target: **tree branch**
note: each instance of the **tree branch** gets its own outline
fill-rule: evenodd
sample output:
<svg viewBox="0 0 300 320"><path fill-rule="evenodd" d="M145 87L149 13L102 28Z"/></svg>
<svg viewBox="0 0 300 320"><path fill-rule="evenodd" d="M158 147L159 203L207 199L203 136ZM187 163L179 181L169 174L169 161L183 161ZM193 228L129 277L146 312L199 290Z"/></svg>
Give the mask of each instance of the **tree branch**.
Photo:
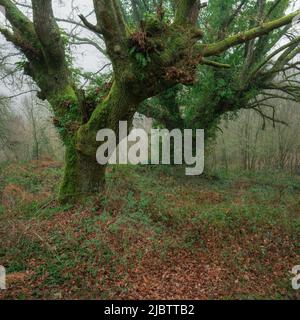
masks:
<svg viewBox="0 0 300 320"><path fill-rule="evenodd" d="M246 42L260 36L267 34L271 31L286 25L292 22L295 17L300 14L300 10L291 14L276 20L263 24L260 26L249 30L243 33L240 33L229 37L224 40L217 42L213 44L205 45L202 48L202 52L203 56L207 56L218 55L223 52L232 47Z"/></svg>
<svg viewBox="0 0 300 320"><path fill-rule="evenodd" d="M94 4L95 12L97 20L97 27L103 35L107 48L108 53L111 58L120 52L121 47L123 46L126 38L126 27L124 19L118 0L94 0Z"/></svg>
<svg viewBox="0 0 300 320"><path fill-rule="evenodd" d="M204 58L203 58L201 62L201 64L207 65L218 68L223 68L227 69L232 67L228 64L224 64L214 61L208 60Z"/></svg>
<svg viewBox="0 0 300 320"><path fill-rule="evenodd" d="M65 48L60 32L59 28L54 17L51 0L32 0L33 16L33 20L35 29L39 39L43 47L43 52L48 65L57 68L66 68L65 52Z"/></svg>
<svg viewBox="0 0 300 320"><path fill-rule="evenodd" d="M2 5L5 9L5 16L8 20L12 26L14 32L19 34L26 40L31 42L36 40L36 36L33 24L17 7L12 1L8 0L0 0L0 5Z"/></svg>
<svg viewBox="0 0 300 320"><path fill-rule="evenodd" d="M94 25L87 20L85 16L81 14L80 16L79 14L79 17L83 23L85 27L89 29L90 30L95 33L100 34L102 33L101 27L98 25Z"/></svg>
<svg viewBox="0 0 300 320"><path fill-rule="evenodd" d="M0 28L0 33L2 33L6 39L8 41L12 43L20 50L25 54L27 58L38 58L41 54L39 46L39 42L32 22L20 11L12 1L8 0L0 0L0 5L5 8L5 15L6 19L11 23L12 29Z"/></svg>

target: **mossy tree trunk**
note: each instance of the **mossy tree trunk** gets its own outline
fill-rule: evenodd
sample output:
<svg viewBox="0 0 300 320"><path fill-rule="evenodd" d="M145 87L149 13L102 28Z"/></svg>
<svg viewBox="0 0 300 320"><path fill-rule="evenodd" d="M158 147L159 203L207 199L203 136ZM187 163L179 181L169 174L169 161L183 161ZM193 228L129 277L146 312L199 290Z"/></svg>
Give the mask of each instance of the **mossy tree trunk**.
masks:
<svg viewBox="0 0 300 320"><path fill-rule="evenodd" d="M63 202L75 201L83 198L89 195L92 195L103 191L105 187L105 172L106 166L100 166L96 161L95 157L89 157L84 155L79 152L73 144L66 147L65 156L65 164L64 175L62 183L60 189L59 199Z"/></svg>
<svg viewBox="0 0 300 320"><path fill-rule="evenodd" d="M205 57L217 55L233 46L248 41L289 23L298 15L299 11L280 19L267 23L243 33L238 34L212 44L198 44L203 35L197 26L198 13L201 7L199 0L186 0L174 1L173 5L177 7L174 22L168 23L159 18L146 20L130 32L125 22L119 0L93 0L97 21L97 25L92 25L84 17L80 16L86 27L103 37L106 47L106 51L112 63L114 72L114 82L106 98L100 103L95 102L87 120L85 93L77 87L70 67L66 58L64 41L53 13L51 0L32 0L33 20L24 15L12 0L0 0L0 5L5 7L5 15L13 29L0 28L0 32L23 53L27 60L23 72L32 78L40 89L39 98L48 100L55 116L54 122L66 147L66 160L64 177L60 191L60 199L64 201L74 201L82 195L96 193L103 189L105 168L96 164L96 151L99 146L96 142L96 134L100 129L109 128L118 133L118 121L131 121L141 102L178 84L195 84L197 65L204 64L217 66L215 62L208 61Z"/></svg>

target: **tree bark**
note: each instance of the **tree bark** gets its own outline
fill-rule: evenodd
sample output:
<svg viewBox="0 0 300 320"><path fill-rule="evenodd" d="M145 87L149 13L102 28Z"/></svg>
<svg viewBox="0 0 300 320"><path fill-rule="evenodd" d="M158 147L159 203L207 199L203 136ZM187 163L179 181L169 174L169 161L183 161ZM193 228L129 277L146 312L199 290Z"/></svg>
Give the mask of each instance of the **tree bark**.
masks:
<svg viewBox="0 0 300 320"><path fill-rule="evenodd" d="M65 165L64 176L59 195L60 202L75 202L87 196L95 194L101 194L105 188L105 176L106 166L100 165L96 159L96 155L99 144L96 140L97 132L102 129L112 129L116 134L117 140L117 144L119 143L118 138L119 121L127 121L130 123L133 119L135 111L144 97L132 93L126 88L120 87L115 81L109 94L97 107L97 110L85 125L81 125L79 130L75 132L72 138L65 141L66 148L65 155Z"/></svg>
<svg viewBox="0 0 300 320"><path fill-rule="evenodd" d="M64 203L77 201L90 195L103 192L105 188L105 174L106 166L99 165L96 160L96 156L92 157L89 157L82 154L77 150L74 145L70 144L70 145L66 147L65 156L65 164L63 180L60 189L59 196L59 200Z"/></svg>

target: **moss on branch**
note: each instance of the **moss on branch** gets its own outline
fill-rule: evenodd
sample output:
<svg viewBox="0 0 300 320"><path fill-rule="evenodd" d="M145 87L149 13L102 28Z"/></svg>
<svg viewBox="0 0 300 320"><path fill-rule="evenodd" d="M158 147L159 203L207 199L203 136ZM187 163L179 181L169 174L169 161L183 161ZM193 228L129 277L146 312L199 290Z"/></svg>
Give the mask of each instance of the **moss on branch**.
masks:
<svg viewBox="0 0 300 320"><path fill-rule="evenodd" d="M239 44L245 43L246 42L257 37L267 34L273 30L279 28L288 24L292 22L295 17L300 14L300 10L289 15L261 25L261 26L251 29L245 32L236 34L216 43L203 46L201 46L201 51L203 56L207 56L218 55L230 48Z"/></svg>

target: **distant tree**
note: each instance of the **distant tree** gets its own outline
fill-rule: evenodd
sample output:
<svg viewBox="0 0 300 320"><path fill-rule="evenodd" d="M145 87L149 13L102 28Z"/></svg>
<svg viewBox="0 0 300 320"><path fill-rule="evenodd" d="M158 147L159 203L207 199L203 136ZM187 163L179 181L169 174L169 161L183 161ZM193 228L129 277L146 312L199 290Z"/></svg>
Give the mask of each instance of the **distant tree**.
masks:
<svg viewBox="0 0 300 320"><path fill-rule="evenodd" d="M9 136L10 134L10 129L8 125L9 121L8 120L10 119L11 115L9 109L9 105L6 99L5 101L4 98L0 96L0 142L1 150L4 150L7 145Z"/></svg>
<svg viewBox="0 0 300 320"><path fill-rule="evenodd" d="M0 96L0 142L1 160L17 161L23 158L23 152L25 147L22 143L22 139L24 134L24 123L21 117L16 114L12 109L12 106L9 100L2 96Z"/></svg>
<svg viewBox="0 0 300 320"><path fill-rule="evenodd" d="M109 92L103 99L96 94L93 100L90 95L87 102L86 94L78 83L67 55L65 34L59 29L53 13L51 0L32 0L32 20L20 11L13 0L0 0L0 4L5 8L5 15L12 28L1 27L0 32L23 53L26 59L21 67L26 75L30 76L40 89L39 98L48 100L55 115L55 123L66 148L65 172L60 191L60 200L67 201L79 199L81 195L91 194L103 189L105 178L105 166L99 166L94 158L98 145L95 138L98 130L108 128L118 131L119 120L131 120L142 102L179 84L190 85L195 83L198 65L208 65L218 67L229 67L225 64L214 60L207 60L208 57L219 55L231 48L267 34L290 23L300 12L298 11L281 18L270 20L234 30L234 33L211 39L205 35L198 25L198 16L203 5L197 0L170 1L171 7L175 9L175 14L166 18L162 11L163 7L159 2L155 13L148 15L138 23L126 24L126 9L119 0L93 0L97 25L91 24L86 17L81 16L82 23L96 34L101 35L105 43L105 51L112 63L114 73L112 85L98 89L98 93ZM214 33L218 35L218 30L213 27Z"/></svg>
<svg viewBox="0 0 300 320"><path fill-rule="evenodd" d="M7 100L5 96L1 95L1 92L0 95L0 148L5 154L8 147L9 148L9 138L11 131L11 127L10 129L9 123L12 117L12 112L11 112L9 100ZM0 75L4 72L5 66L5 56L0 52Z"/></svg>
<svg viewBox="0 0 300 320"><path fill-rule="evenodd" d="M300 117L300 111L299 104L280 99L277 99L271 102L275 104L277 111L277 116L289 125L276 125L275 128L269 124L263 129L264 122L260 115L251 109L243 109L238 112L238 116L231 120L223 119L220 124L221 132L217 134L217 137L213 144L214 148L213 153L210 157L214 165L214 168L226 167L227 160L227 168L231 170L236 168L248 170L284 170L292 173L296 173L299 167L300 143L300 129L299 125ZM268 111L268 115L272 117L272 111Z"/></svg>

